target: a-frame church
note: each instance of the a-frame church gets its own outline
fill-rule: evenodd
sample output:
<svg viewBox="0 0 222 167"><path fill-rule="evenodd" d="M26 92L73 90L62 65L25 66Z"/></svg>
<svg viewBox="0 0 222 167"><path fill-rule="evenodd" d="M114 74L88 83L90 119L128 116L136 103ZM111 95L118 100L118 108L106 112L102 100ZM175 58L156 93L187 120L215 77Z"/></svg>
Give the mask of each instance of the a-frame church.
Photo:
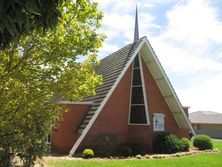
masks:
<svg viewBox="0 0 222 167"><path fill-rule="evenodd" d="M77 152L79 152L88 147L93 147L95 139L98 135L110 133L115 135L118 139L118 144L137 142L143 144L147 152L152 152L153 148L153 142L157 134L161 132L171 132L182 137L189 137L189 132L195 133L188 119L186 111L181 104L166 74L148 40L145 36L139 39L138 21L136 11L134 42L124 47L101 60L100 64L96 70L97 74L103 75L103 85L96 88L96 96L84 98L81 102L62 102L68 105L69 111L63 114L63 119L59 124L57 128L53 130L51 143L54 150L60 153L68 153L72 155Z"/></svg>

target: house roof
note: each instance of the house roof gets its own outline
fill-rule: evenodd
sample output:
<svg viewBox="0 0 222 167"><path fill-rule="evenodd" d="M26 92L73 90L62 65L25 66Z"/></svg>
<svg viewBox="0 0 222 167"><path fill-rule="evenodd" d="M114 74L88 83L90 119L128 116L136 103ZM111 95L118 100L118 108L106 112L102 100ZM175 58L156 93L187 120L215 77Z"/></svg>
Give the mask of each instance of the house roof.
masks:
<svg viewBox="0 0 222 167"><path fill-rule="evenodd" d="M189 118L192 124L222 124L222 114L220 113L209 111L196 111L198 112L193 112L189 114Z"/></svg>
<svg viewBox="0 0 222 167"><path fill-rule="evenodd" d="M88 101L94 102L88 112L85 116L78 129L81 134L71 150L70 155L74 154L74 153L95 121L99 114L102 110L111 95L129 67L133 61L137 54L141 55L143 59L151 73L164 98L168 105L177 123L180 128L190 128L194 135L195 133L191 125L189 120L186 115L180 102L169 80L149 42L147 38L143 37L133 43L126 46L114 53L101 60L100 66L96 69L97 74L101 74L103 77L103 85L99 86L96 90L96 96L92 97L88 97L82 100L84 102Z"/></svg>

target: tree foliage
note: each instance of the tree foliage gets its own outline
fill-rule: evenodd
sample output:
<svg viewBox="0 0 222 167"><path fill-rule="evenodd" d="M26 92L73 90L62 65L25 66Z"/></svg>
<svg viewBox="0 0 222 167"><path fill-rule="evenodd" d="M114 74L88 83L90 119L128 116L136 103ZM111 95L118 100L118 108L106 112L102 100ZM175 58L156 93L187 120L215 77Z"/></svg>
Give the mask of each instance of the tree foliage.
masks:
<svg viewBox="0 0 222 167"><path fill-rule="evenodd" d="M67 99L75 101L87 96L95 94L94 90L97 85L101 83L101 77L96 75L94 69L98 62L96 58L97 51L104 39L104 35L96 32L101 25L102 13L98 11L97 3L90 3L86 0L80 0L75 3L71 0L67 0L58 7L61 15L57 25L54 29L49 29L46 31L42 28L27 35L22 37L18 42L15 42L5 49L0 51L0 144L0 150L3 150L4 155L18 155L24 162L25 166L31 166L33 162L37 157L41 157L47 147L45 140L52 127L54 120L57 120L66 107L53 102L58 99ZM80 55L85 57L86 60L81 63L77 62Z"/></svg>
<svg viewBox="0 0 222 167"><path fill-rule="evenodd" d="M12 40L17 39L20 35L25 34L38 28L41 27L45 28L52 27L56 24L60 15L60 11L56 8L61 2L61 0L1 0L0 3L0 38L1 44L0 46L4 47L8 45Z"/></svg>

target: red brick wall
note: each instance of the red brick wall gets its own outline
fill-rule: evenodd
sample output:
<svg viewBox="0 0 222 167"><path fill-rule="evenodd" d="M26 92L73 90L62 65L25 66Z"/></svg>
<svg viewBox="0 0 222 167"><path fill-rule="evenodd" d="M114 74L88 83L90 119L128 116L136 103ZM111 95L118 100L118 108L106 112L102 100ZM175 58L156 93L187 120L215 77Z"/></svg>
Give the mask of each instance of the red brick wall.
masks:
<svg viewBox="0 0 222 167"><path fill-rule="evenodd" d="M149 114L150 124L149 126L145 125L130 125L129 128L129 141L133 142L136 141L144 144L147 152L151 152L153 150L152 143L154 139L155 141L155 137L158 132L154 132L153 129L153 114L156 113L163 113L165 116L164 120L165 122L165 131L174 133L180 136L186 136L188 137L189 135L187 130L181 130L178 126L168 106L152 76L152 75L147 67L147 65L142 61L143 66L144 78L146 93L148 104L148 110ZM188 136L183 134L185 134L186 131L188 135Z"/></svg>
<svg viewBox="0 0 222 167"><path fill-rule="evenodd" d="M146 92L148 103L148 107L150 120L152 124L151 123L151 128L153 128L153 114L156 113L163 113L165 116L165 120L164 118L165 124L165 131L177 131L179 128L166 102L159 89L152 76L152 75L148 69L146 64L143 61L144 77L146 88Z"/></svg>
<svg viewBox="0 0 222 167"><path fill-rule="evenodd" d="M150 125L148 129L153 133L149 135L152 136L153 136L153 140L155 140L155 137L158 132L153 132L153 114L156 113L164 113L165 117L164 116L165 126L165 132L170 132L174 133L179 136L184 137L189 137L189 133L187 129L180 129L178 125L166 102L152 76L152 75L147 67L147 65L142 61L143 66L144 78L145 85L147 98L148 104L149 116L151 124Z"/></svg>
<svg viewBox="0 0 222 167"><path fill-rule="evenodd" d="M52 144L53 150L59 153L69 153L69 152L80 135L77 132L76 134L76 129L78 126L83 117L88 110L90 106L91 105L83 105L71 104L69 105L68 106L68 111L63 113L63 118L59 123L57 127L52 133Z"/></svg>
<svg viewBox="0 0 222 167"><path fill-rule="evenodd" d="M146 65L143 61L144 77L145 85L148 103L149 116L150 120L150 125L128 125L129 111L130 94L131 84L131 77L132 67L129 68L124 76L119 83L116 89L113 93L103 109L79 146L78 151L82 151L84 148L88 147L93 146L96 136L100 134L107 133L112 133L116 135L119 139L119 143L138 142L144 144L147 152L152 151L152 143L156 135L156 132L153 132L153 113L160 113L160 112L165 114L165 131L175 133L180 136L189 136L187 130L179 128L170 110L152 76Z"/></svg>
<svg viewBox="0 0 222 167"><path fill-rule="evenodd" d="M130 67L126 72L109 99L97 118L96 120L86 135L79 147L78 151L81 151L86 147L93 145L98 134L110 133L114 134L118 137L119 143L126 143L128 138L128 126L129 110L130 92L131 76L132 68Z"/></svg>

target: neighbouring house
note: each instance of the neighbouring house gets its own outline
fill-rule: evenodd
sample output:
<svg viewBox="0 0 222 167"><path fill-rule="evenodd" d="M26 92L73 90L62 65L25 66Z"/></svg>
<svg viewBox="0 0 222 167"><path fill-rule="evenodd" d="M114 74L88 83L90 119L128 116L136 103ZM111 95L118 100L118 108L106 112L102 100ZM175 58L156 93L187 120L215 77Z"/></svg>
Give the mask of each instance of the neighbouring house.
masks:
<svg viewBox="0 0 222 167"><path fill-rule="evenodd" d="M135 142L143 144L147 152L153 152L153 142L157 133L170 132L182 137L189 137L189 131L194 132L189 120L166 74L148 40L145 36L139 39L137 12L136 13L134 36L134 42L124 47L101 60L100 64L96 70L97 74L103 75L103 85L96 88L96 96L91 97L87 97L78 102L70 102L66 101L60 103L68 105L69 111L63 114L63 119L52 133L52 146L55 151L62 153L68 153L71 155L80 152L85 148L90 147L92 148L98 135L105 134L114 134L118 139L118 144Z"/></svg>
<svg viewBox="0 0 222 167"><path fill-rule="evenodd" d="M204 134L216 139L222 139L222 114L220 113L209 111L196 111L198 112L193 112L189 114L189 118L194 129L197 135L198 134Z"/></svg>

